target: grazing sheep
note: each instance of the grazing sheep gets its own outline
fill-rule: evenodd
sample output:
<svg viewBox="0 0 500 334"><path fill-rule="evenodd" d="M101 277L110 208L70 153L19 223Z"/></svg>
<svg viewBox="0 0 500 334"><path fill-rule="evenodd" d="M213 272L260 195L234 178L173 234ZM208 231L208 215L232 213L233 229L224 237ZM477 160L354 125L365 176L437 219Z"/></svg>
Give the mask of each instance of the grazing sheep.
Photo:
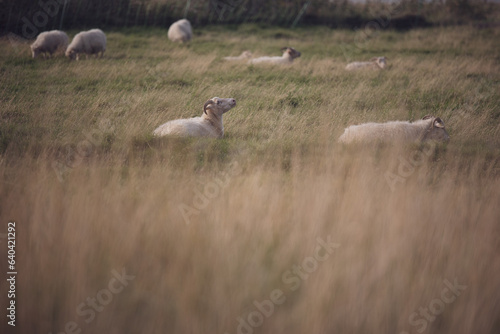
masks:
<svg viewBox="0 0 500 334"><path fill-rule="evenodd" d="M181 19L173 23L169 28L168 33L168 37L171 41L176 42L184 42L182 43L189 41L192 37L192 29L191 25L189 21L185 19Z"/></svg>
<svg viewBox="0 0 500 334"><path fill-rule="evenodd" d="M157 128L153 131L153 135L158 136L164 136L168 135L172 136L189 137L205 137L222 138L224 133L223 121L222 119L224 114L236 105L236 100L232 98L223 98L215 97L207 101L206 101L203 108L204 112L201 117L196 117L189 119L179 119L167 122Z"/></svg>
<svg viewBox="0 0 500 334"><path fill-rule="evenodd" d="M449 141L449 135L445 129L444 122L438 117L427 115L421 120L411 123L402 121L398 121L383 123L367 123L348 127L340 137L338 142L345 143L349 143L358 142L362 143L385 142L410 142L434 140L435 141Z"/></svg>
<svg viewBox="0 0 500 334"><path fill-rule="evenodd" d="M346 70L355 70L364 68L379 69L384 69L387 65L386 61L386 57L374 57L368 62L354 62L350 63L346 66Z"/></svg>
<svg viewBox="0 0 500 334"><path fill-rule="evenodd" d="M71 59L79 60L79 54L82 53L86 54L86 56L94 54L98 57L102 57L106 49L106 37L104 33L99 29L91 29L93 30L85 31L81 32L75 35L71 43L67 48L65 55Z"/></svg>
<svg viewBox="0 0 500 334"><path fill-rule="evenodd" d="M293 63L293 59L297 58L301 56L300 52L291 47L285 47L281 49L283 51L283 55L280 57L268 57L268 56L252 59L247 63L252 64L268 63L275 64L289 64Z"/></svg>
<svg viewBox="0 0 500 334"><path fill-rule="evenodd" d="M236 61L248 59L252 57L252 53L251 52L247 50L248 51L243 51L241 55L236 57L230 57L232 56L226 57L222 58L227 61Z"/></svg>
<svg viewBox="0 0 500 334"><path fill-rule="evenodd" d="M59 48L66 49L69 43L69 39L66 33L62 31L57 30L53 30L40 33L34 43L31 45L32 57L35 58L41 53L42 53L45 59L46 53L49 53L49 57L52 57L52 54Z"/></svg>

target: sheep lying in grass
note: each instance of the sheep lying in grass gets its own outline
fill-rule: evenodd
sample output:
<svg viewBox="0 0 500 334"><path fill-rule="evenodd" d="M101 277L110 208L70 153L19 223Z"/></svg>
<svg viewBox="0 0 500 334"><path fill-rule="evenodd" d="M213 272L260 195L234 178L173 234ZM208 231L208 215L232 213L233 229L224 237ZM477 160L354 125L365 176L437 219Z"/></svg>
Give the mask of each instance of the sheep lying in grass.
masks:
<svg viewBox="0 0 500 334"><path fill-rule="evenodd" d="M449 141L449 135L445 129L444 122L438 117L427 115L423 119L412 123L401 121L396 121L384 123L367 123L348 127L340 137L338 142L345 143L350 143L357 142L362 143L385 142L395 142L399 143L404 142L429 141Z"/></svg>
<svg viewBox="0 0 500 334"><path fill-rule="evenodd" d="M196 117L189 119L180 119L167 122L157 128L153 131L153 135L158 136L200 137L205 137L222 138L224 133L223 121L222 119L224 114L236 105L236 100L232 98L223 98L215 97L207 101L206 101L203 108L204 112L201 117Z"/></svg>
<svg viewBox="0 0 500 334"><path fill-rule="evenodd" d="M386 58L384 57L374 57L368 62L354 62L350 63L346 66L346 70L354 70L366 68L377 69L384 69L387 65Z"/></svg>
<svg viewBox="0 0 500 334"><path fill-rule="evenodd" d="M50 58L56 50L60 48L65 50L69 43L69 39L66 33L62 31L56 30L51 31L43 32L38 35L34 43L31 45L32 57L35 58L42 53L45 59L46 53L49 53Z"/></svg>
<svg viewBox="0 0 500 334"><path fill-rule="evenodd" d="M252 57L252 53L250 51L246 50L247 51L243 51L241 55L236 57L229 56L227 57L222 58L227 61L236 61L248 59Z"/></svg>
<svg viewBox="0 0 500 334"><path fill-rule="evenodd" d="M102 57L106 49L106 37L104 33L99 29L91 29L93 30L85 31L81 32L75 35L71 43L66 50L66 56L73 59L79 60L79 54L82 53L86 54L86 56L94 54L98 57L98 56Z"/></svg>
<svg viewBox="0 0 500 334"><path fill-rule="evenodd" d="M300 57L301 53L293 48L291 47L285 47L281 49L283 51L283 55L280 57L272 57L266 56L252 59L247 63L252 64L260 64L264 63L277 64L292 64L294 59Z"/></svg>
<svg viewBox="0 0 500 334"><path fill-rule="evenodd" d="M189 41L192 37L192 29L191 25L189 21L185 19L182 19L175 22L169 27L168 32L168 37L171 41L176 42L185 42Z"/></svg>

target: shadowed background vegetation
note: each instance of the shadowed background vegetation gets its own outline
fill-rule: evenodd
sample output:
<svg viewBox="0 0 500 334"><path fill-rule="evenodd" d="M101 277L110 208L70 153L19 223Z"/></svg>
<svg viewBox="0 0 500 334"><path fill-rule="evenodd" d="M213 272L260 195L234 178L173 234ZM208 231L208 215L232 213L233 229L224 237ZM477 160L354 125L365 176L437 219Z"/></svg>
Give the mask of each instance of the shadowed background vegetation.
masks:
<svg viewBox="0 0 500 334"><path fill-rule="evenodd" d="M470 0L425 1L413 0L405 0L386 3L376 1L360 2L353 2L346 0L329 1L325 0L280 0L276 1L258 0L115 0L109 1L87 0L47 0L43 1L17 0L5 0L0 2L0 33L12 32L27 38L35 37L37 31L57 29L80 29L98 27L102 28L145 27L167 27L181 17L187 18L196 26L211 24L226 24L259 23L284 26L307 25L322 25L337 28L361 28L374 19L380 19L379 28L387 28L386 23L392 28L403 29L436 25L465 24L469 23L495 25L500 24L498 4L492 1Z"/></svg>
<svg viewBox="0 0 500 334"><path fill-rule="evenodd" d="M238 319L256 311L254 301L268 300L273 289L282 289L286 299L253 333L416 333L421 327L409 322L410 315L441 297L445 279L467 288L424 328L424 333L497 333L500 329L499 253L500 151L500 49L498 28L447 27L401 31L387 30L363 40L357 32L323 27L288 29L245 24L229 29L219 25L194 30L194 40L185 46L168 42L165 29L126 28L107 31L108 47L104 58L71 62L62 57L32 60L28 45L0 39L0 232L4 233L8 219L17 221L17 284L18 326L14 329L1 322L2 333L60 333L71 320L85 333L237 333ZM420 145L344 147L335 142L346 126L363 122L419 119L427 113L442 117L451 136L449 144L429 148ZM203 103L213 96L234 97L239 104L224 116L225 139L152 139L151 130L167 120L201 115ZM136 277L87 324L76 308L108 287L113 268ZM250 49L256 55L279 55L283 45L293 46L303 54L291 67L252 66L225 62L220 58ZM281 275L314 254L319 238L328 239L341 245L293 291ZM345 72L347 60L361 60L386 55L390 66L384 71ZM224 181L203 205L196 199L211 182ZM181 209L185 205L197 210L189 213L187 225ZM2 251L0 267L6 268L6 254ZM2 293L1 308L6 310L6 296ZM1 292L5 291L6 280L0 281ZM401 175L396 182L387 175Z"/></svg>

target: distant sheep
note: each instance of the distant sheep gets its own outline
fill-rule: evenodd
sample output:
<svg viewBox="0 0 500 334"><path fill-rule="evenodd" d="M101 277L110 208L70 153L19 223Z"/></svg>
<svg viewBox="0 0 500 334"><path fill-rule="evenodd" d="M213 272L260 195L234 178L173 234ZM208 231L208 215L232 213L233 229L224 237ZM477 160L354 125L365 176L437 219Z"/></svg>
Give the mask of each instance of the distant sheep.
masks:
<svg viewBox="0 0 500 334"><path fill-rule="evenodd" d="M192 29L191 25L189 21L185 19L181 19L173 23L169 28L168 33L168 37L171 41L176 42L186 42L192 39Z"/></svg>
<svg viewBox="0 0 500 334"><path fill-rule="evenodd" d="M241 55L236 57L232 57L230 56L222 58L227 61L236 61L248 59L252 57L252 53L251 52L247 50L248 51L243 51Z"/></svg>
<svg viewBox="0 0 500 334"><path fill-rule="evenodd" d="M348 127L340 137L338 142L345 143L350 143L357 142L361 143L384 142L406 142L427 141L431 140L436 141L449 141L449 135L445 129L444 122L438 117L427 115L421 120L416 121L412 123L401 121L396 121L384 123L367 123Z"/></svg>
<svg viewBox="0 0 500 334"><path fill-rule="evenodd" d="M386 57L374 57L368 62L354 62L350 63L346 66L346 70L355 70L364 68L379 69L383 69L387 66Z"/></svg>
<svg viewBox="0 0 500 334"><path fill-rule="evenodd" d="M223 98L215 97L207 101L206 101L203 108L204 112L201 117L196 117L188 119L179 119L170 121L160 126L153 131L153 135L160 137L165 136L192 137L205 137L222 138L224 134L223 120L223 114L228 111L236 105L236 100L232 98Z"/></svg>
<svg viewBox="0 0 500 334"><path fill-rule="evenodd" d="M278 64L292 64L294 59L300 57L301 53L293 48L291 47L285 47L280 50L283 51L283 55L280 57L270 57L268 56L252 59L247 63L252 64L259 64L263 63Z"/></svg>
<svg viewBox="0 0 500 334"><path fill-rule="evenodd" d="M85 31L81 32L75 35L71 43L66 50L66 56L73 59L79 60L79 54L83 52L86 56L94 54L98 57L98 56L102 57L106 49L106 37L104 33L99 29L91 29L93 30Z"/></svg>
<svg viewBox="0 0 500 334"><path fill-rule="evenodd" d="M32 57L35 58L42 53L45 59L46 53L48 53L50 58L56 50L60 48L65 50L69 43L69 39L66 33L62 31L56 30L51 31L43 32L38 35L34 43L31 45Z"/></svg>

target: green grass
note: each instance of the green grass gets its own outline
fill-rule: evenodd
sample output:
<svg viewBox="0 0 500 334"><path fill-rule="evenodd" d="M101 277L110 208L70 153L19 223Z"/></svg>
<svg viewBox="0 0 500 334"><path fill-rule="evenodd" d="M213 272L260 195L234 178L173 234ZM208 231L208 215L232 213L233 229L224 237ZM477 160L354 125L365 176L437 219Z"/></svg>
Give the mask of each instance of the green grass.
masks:
<svg viewBox="0 0 500 334"><path fill-rule="evenodd" d="M326 114L336 113L340 122L328 121L323 130L338 132L349 122L358 121L356 115L371 114L371 120L408 119L432 113L448 119L455 110L462 108L467 101L481 99L481 107L491 114L500 100L494 92L499 82L496 58L499 52L498 44L493 43L498 34L493 30L479 34L467 28L420 30L403 33L389 31L353 46L353 41L360 40L355 32L330 30L322 28L289 30L278 28L259 30L256 26L246 25L230 31L217 27L196 31L195 42L185 45L168 43L164 29L132 29L108 33L108 51L104 59L72 62L60 57L46 61L29 59L27 51L16 55L8 43L3 43L1 69L3 76L1 99L7 104L3 112L14 116L1 125L9 128L23 118L28 109L33 116L25 120L27 129L43 126L34 110L40 108L49 112L50 127L42 139L47 143L60 143L63 135L58 129L65 128L68 133L78 132L82 126L90 127L97 116L125 126L117 128L118 145L126 145L134 136L147 134L156 125L173 117L189 117L197 115L203 100L215 95L233 96L240 101L238 108L226 118L228 134L242 132L232 124L247 125L249 118L266 120L272 113L275 117L300 115L302 121L310 123ZM279 55L279 47L290 44L303 52L295 67L283 68L262 67L223 63L221 57L250 49L257 55L271 54ZM342 70L346 62L341 45L350 60L366 59L374 55L386 55L389 59L390 69L384 72L348 73ZM73 119L68 125L67 108L73 109ZM126 126L132 120L137 125L132 133ZM19 146L31 138L25 135ZM136 115L128 118L129 111ZM5 143L0 151L7 150ZM289 134L283 133L284 141Z"/></svg>

